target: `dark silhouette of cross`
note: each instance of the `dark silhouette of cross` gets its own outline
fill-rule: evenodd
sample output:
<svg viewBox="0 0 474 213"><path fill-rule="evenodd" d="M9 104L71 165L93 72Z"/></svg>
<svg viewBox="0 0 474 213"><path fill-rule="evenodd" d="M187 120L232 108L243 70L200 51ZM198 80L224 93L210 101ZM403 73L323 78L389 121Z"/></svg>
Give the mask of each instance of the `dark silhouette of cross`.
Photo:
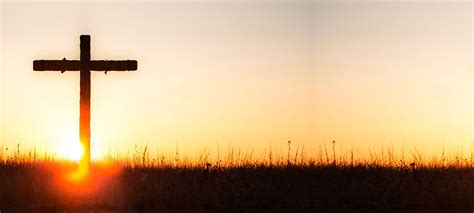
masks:
<svg viewBox="0 0 474 213"><path fill-rule="evenodd" d="M62 60L37 60L33 61L33 71L61 71L61 73L68 71L80 71L80 114L79 121L80 125L79 129L80 141L84 148L84 154L80 162L89 165L90 161L90 93L91 95L90 71L104 71L106 75L108 71L133 71L137 70L137 61L133 60L113 61L105 60L91 60L90 47L90 35L80 35L80 60L66 60L65 58Z"/></svg>

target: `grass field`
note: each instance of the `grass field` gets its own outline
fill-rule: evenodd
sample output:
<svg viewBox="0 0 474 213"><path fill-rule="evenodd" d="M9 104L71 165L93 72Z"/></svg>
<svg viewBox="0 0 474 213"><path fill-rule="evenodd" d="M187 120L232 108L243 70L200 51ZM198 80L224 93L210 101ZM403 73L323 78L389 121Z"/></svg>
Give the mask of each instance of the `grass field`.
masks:
<svg viewBox="0 0 474 213"><path fill-rule="evenodd" d="M78 165L74 163L19 153L11 157L0 156L0 211L5 212L32 211L114 211L208 212L317 212L321 211L340 212L398 212L402 211L417 212L472 212L474 208L474 169L468 160L459 158L443 159L436 161L416 161L390 160L391 156L364 161L352 161L325 154L318 160L297 158L294 154L275 160L250 160L240 157L227 158L217 161L200 161L180 162L176 159L150 159L145 152L128 159L115 160L111 159L93 163L86 177L74 178Z"/></svg>

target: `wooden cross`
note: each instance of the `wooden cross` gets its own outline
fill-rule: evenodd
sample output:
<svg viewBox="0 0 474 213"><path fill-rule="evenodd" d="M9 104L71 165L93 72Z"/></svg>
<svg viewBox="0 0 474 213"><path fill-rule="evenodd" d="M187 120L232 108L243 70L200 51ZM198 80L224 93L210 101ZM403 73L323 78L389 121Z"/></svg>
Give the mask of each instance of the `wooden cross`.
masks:
<svg viewBox="0 0 474 213"><path fill-rule="evenodd" d="M79 122L80 126L79 129L80 141L84 148L84 154L80 162L89 165L90 161L90 99L91 90L90 75L91 77L90 71L104 71L106 75L108 71L133 71L137 70L137 61L133 60L113 61L105 60L91 60L90 47L90 35L80 35L80 60L66 60L65 58L62 60L35 60L33 63L33 71L61 71L61 73L68 71L80 71L80 111Z"/></svg>

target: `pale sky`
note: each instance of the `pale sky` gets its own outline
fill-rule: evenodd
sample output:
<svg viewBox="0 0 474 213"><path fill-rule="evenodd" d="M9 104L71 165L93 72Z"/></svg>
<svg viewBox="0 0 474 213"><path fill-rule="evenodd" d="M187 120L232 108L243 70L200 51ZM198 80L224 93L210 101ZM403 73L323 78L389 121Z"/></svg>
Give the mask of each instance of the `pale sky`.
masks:
<svg viewBox="0 0 474 213"><path fill-rule="evenodd" d="M470 153L472 124L472 2L466 2L364 2L336 3L310 1L266 2L239 1L235 2L121 2L19 3L1 2L1 93L1 144L14 148L20 142L22 147L57 151L65 143L78 135L79 72L33 72L32 61L39 59L79 59L79 35L91 34L92 59L138 59L138 72L114 72L92 74L92 155L98 157L109 150L122 153L133 152L134 145L173 152L177 143L181 153L197 154L204 149L226 151L230 145L243 150L252 149L257 153L271 147L276 152L286 150L288 141L305 146L306 151L316 153L320 145L335 140L341 153L353 147L362 153L393 146L410 150L413 146L425 153L440 153L444 142L446 150Z"/></svg>

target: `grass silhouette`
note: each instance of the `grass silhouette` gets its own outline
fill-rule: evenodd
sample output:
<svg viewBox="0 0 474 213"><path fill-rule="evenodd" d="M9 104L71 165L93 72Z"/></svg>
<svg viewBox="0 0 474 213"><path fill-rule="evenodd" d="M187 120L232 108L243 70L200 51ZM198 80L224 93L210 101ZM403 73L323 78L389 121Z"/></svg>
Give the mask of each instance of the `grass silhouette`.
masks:
<svg viewBox="0 0 474 213"><path fill-rule="evenodd" d="M447 157L443 151L442 158L427 160L417 151L412 152L410 160L398 159L391 150L383 154L372 153L369 159L357 159L353 151L347 156L338 156L335 150L336 141L332 143L332 153L323 148L318 155L310 158L305 153L303 148L292 149L290 140L287 154L279 157L270 151L264 159L256 159L251 156L253 152L242 153L233 149L213 160L209 159L210 153L204 149L194 161L178 155L178 151L173 155L150 156L147 147L127 157L107 156L102 160L92 163L88 176L84 179L73 181L67 179L67 175L79 166L75 163L58 159L53 155L39 154L34 151L22 152L18 148L10 156L0 151L0 211L154 211L177 212L253 212L270 211L275 212L314 211L349 211L353 212L382 211L470 211L474 208L474 170L469 159L465 159L460 156Z"/></svg>

